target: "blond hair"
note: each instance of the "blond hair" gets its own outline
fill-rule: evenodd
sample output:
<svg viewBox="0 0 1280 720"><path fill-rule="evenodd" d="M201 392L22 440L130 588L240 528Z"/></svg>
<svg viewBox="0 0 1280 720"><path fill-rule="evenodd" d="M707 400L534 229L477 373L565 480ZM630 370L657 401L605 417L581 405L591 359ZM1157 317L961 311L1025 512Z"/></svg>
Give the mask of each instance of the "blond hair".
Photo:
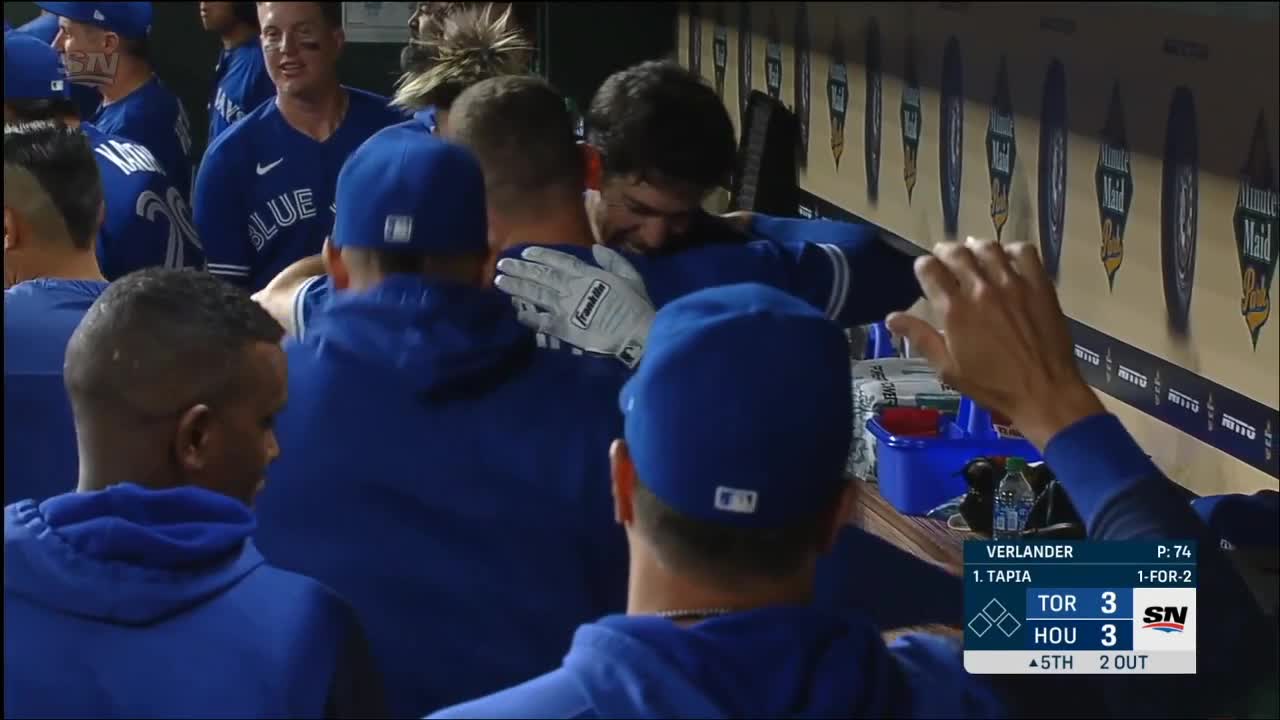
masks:
<svg viewBox="0 0 1280 720"><path fill-rule="evenodd" d="M487 4L481 8L465 7L434 14L426 20L420 37L411 39L410 43L426 51L429 66L424 71L404 74L397 83L393 105L412 112L432 105L446 110L462 91L479 81L498 76L524 74L528 72L533 47L515 21L511 6L497 16L493 4Z"/></svg>

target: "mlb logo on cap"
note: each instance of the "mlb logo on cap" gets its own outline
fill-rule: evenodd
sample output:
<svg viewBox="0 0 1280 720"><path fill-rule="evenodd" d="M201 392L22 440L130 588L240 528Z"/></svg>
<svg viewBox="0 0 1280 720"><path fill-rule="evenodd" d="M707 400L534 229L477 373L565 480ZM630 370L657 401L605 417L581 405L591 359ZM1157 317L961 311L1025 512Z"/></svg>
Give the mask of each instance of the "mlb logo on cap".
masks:
<svg viewBox="0 0 1280 720"><path fill-rule="evenodd" d="M384 227L384 241L390 244L407 244L412 239L413 217L406 215L390 215L386 219Z"/></svg>
<svg viewBox="0 0 1280 720"><path fill-rule="evenodd" d="M715 505L716 509L731 512L749 514L756 512L758 495L755 491L719 486L716 490L716 496Z"/></svg>

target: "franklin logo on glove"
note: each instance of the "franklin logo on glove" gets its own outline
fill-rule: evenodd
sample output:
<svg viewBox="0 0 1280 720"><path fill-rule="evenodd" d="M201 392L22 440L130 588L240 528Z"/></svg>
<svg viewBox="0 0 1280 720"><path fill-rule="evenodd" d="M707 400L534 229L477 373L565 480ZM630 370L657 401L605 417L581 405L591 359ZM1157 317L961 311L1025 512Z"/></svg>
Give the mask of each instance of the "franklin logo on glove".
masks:
<svg viewBox="0 0 1280 720"><path fill-rule="evenodd" d="M572 318L574 325L584 330L589 329L600 303L610 292L610 286L599 279L593 280L583 298L576 308Z"/></svg>

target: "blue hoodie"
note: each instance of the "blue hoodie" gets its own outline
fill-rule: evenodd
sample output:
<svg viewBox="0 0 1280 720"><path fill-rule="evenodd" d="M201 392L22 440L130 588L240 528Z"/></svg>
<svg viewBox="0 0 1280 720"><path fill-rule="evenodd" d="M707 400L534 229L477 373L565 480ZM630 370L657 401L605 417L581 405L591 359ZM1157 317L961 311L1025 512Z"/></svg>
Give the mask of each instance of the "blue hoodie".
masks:
<svg viewBox="0 0 1280 720"><path fill-rule="evenodd" d="M938 638L911 636L886 647L875 625L855 613L832 613L805 607L775 607L714 618L686 628L653 616L611 616L579 629L560 669L498 694L436 713L437 718L692 718L773 717L802 718L899 717L996 718L1003 716L1003 705L980 680L965 675L955 646Z"/></svg>
<svg viewBox="0 0 1280 720"><path fill-rule="evenodd" d="M577 625L625 608L627 550L624 533L613 521L607 448L622 432L616 398L626 369L615 361L536 351L533 334L517 323L509 298L494 290L449 285L397 274L369 291L339 293L313 318L305 341L288 345L289 404L276 423L281 454L258 501L258 543L271 562L318 579L350 601L364 625L386 681L390 712L412 717L528 679L558 662Z"/></svg>
<svg viewBox="0 0 1280 720"><path fill-rule="evenodd" d="M19 283L4 292L5 391L4 501L6 505L24 499L42 500L76 488L78 474L78 452L73 418L63 379L63 364L68 341L89 308L107 286L106 282L46 278Z"/></svg>
<svg viewBox="0 0 1280 720"><path fill-rule="evenodd" d="M240 502L193 486L156 492L126 483L99 492L62 494L38 505L27 500L5 508L5 717L309 717L379 713L376 687L369 678L370 662L361 652L362 637L348 607L315 581L266 565L249 538L255 524L251 512Z"/></svg>
<svg viewBox="0 0 1280 720"><path fill-rule="evenodd" d="M1198 519L1179 490L1156 467L1113 415L1097 415L1078 422L1051 439L1043 454L1085 520L1091 540L1188 539L1198 540L1198 673L1194 675L1053 675L969 676L960 664L958 648L934 636L908 635L887 648L896 665L885 671L885 649L864 635L871 632L864 620L845 619L853 630L843 633L818 611L777 608L716 618L685 631L656 618L608 618L580 629L561 668L497 694L439 712L433 717L549 717L554 718L787 716L792 717L1148 717L1197 717L1245 714L1257 690L1273 690L1277 663L1274 630L1264 619L1245 584L1218 547L1214 534ZM893 585L878 590L892 597Z"/></svg>

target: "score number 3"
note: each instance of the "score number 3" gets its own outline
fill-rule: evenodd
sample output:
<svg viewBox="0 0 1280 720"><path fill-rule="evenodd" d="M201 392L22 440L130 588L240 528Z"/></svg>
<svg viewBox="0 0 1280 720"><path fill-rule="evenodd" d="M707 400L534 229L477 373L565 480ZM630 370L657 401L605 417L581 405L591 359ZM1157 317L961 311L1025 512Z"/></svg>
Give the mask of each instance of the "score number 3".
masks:
<svg viewBox="0 0 1280 720"><path fill-rule="evenodd" d="M1117 610L1116 595L1114 592L1108 591L1101 594L1103 603L1101 609L1102 613L1108 615L1114 614ZM1113 647L1116 643L1116 626L1113 624L1106 624L1102 626L1103 636L1102 643L1104 647Z"/></svg>

